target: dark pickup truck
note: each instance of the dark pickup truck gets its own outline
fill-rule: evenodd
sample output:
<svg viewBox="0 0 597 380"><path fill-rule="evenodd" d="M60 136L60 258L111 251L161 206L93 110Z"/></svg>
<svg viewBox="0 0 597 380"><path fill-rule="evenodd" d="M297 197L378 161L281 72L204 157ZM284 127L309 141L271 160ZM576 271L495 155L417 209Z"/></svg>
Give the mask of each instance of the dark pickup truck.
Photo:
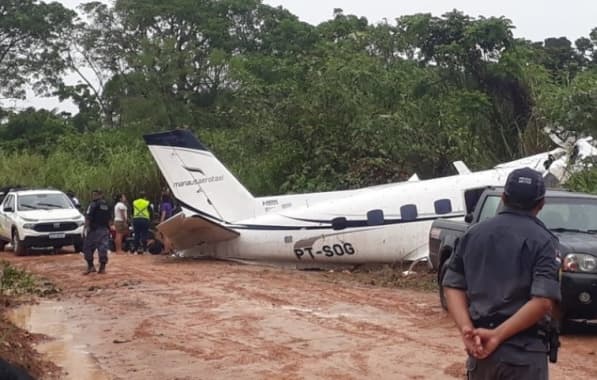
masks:
<svg viewBox="0 0 597 380"><path fill-rule="evenodd" d="M551 231L559 238L562 263L560 274L562 297L561 311L563 320L570 319L597 319L597 196L564 191L547 190L545 206L538 216ZM480 188L465 191L464 198L467 213L464 221L437 219L431 226L429 240L430 263L438 271L440 302L445 309L446 304L441 283L444 276L450 259L462 235L471 225L492 217L498 213L502 206L501 195L503 188L497 187Z"/></svg>

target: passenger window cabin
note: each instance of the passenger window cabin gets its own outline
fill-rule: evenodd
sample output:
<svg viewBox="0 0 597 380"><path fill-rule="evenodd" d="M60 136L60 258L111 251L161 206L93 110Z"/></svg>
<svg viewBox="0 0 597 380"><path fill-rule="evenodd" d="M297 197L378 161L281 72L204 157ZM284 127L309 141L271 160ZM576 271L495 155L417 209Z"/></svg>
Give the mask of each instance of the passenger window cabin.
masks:
<svg viewBox="0 0 597 380"><path fill-rule="evenodd" d="M384 215L383 210L379 209L375 209L368 212L367 213L367 224L370 226L384 225Z"/></svg>
<svg viewBox="0 0 597 380"><path fill-rule="evenodd" d="M417 219L418 215L418 213L416 205L412 204L408 204L400 207L400 210L401 220L405 222L413 221Z"/></svg>
<svg viewBox="0 0 597 380"><path fill-rule="evenodd" d="M436 214L439 215L443 215L448 214L452 212L452 208L451 201L450 199L439 199L434 202L434 209Z"/></svg>

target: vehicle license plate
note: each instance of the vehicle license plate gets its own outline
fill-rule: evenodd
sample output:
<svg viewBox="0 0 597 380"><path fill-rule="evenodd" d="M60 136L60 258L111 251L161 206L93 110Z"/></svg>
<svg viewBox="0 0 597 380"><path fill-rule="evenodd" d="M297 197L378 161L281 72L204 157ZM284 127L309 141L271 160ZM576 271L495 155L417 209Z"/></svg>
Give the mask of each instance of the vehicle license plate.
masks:
<svg viewBox="0 0 597 380"><path fill-rule="evenodd" d="M60 239L65 237L65 234L63 233L51 233L53 234L49 234L49 238L52 239Z"/></svg>

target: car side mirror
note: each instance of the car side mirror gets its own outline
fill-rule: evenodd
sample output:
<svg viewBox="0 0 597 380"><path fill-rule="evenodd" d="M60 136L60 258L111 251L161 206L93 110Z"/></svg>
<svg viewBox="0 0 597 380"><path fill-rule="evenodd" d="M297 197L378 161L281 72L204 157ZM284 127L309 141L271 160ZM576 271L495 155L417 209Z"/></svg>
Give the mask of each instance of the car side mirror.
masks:
<svg viewBox="0 0 597 380"><path fill-rule="evenodd" d="M471 223L473 222L473 217L474 217L472 213L468 213L468 215L467 213L464 219L465 222L470 224Z"/></svg>

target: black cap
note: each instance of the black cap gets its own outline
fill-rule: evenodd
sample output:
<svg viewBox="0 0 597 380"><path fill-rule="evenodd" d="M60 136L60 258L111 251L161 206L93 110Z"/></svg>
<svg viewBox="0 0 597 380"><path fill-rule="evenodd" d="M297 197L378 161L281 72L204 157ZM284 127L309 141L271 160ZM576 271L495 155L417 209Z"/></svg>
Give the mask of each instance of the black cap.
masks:
<svg viewBox="0 0 597 380"><path fill-rule="evenodd" d="M544 198L545 194L545 183L542 174L530 168L529 167L513 170L509 175L506 182L504 192L508 199L509 203L525 208L534 206L536 202Z"/></svg>

